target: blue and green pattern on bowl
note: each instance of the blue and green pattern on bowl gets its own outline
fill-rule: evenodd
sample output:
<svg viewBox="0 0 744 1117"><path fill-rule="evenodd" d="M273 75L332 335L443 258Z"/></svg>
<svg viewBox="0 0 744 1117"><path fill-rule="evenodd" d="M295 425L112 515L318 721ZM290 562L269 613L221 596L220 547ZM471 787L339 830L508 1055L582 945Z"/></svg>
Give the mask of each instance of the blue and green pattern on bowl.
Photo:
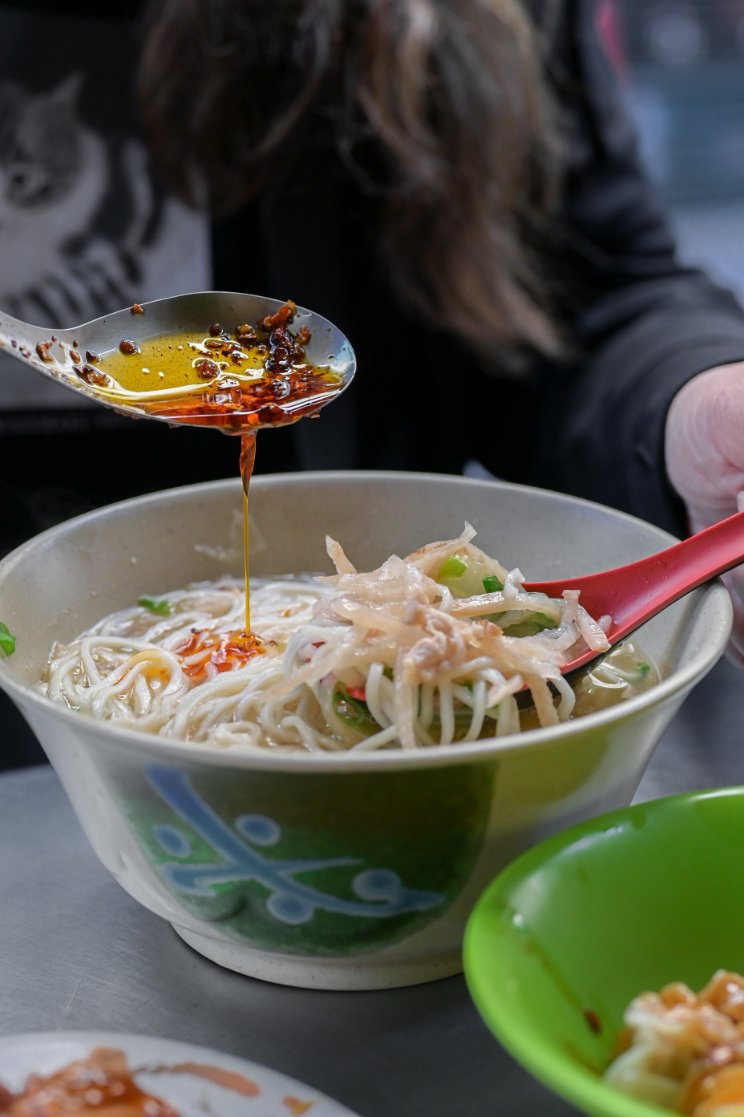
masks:
<svg viewBox="0 0 744 1117"><path fill-rule="evenodd" d="M364 782L349 774L297 774L297 794L287 797L283 776L272 771L252 773L245 779L204 769L193 774L165 764L150 764L126 792L125 811L155 871L186 910L250 944L292 954L346 955L375 949L401 939L443 915L469 879L481 849L491 802L489 773L466 766L445 771L432 769L420 780L414 800L405 773L370 773Z"/></svg>

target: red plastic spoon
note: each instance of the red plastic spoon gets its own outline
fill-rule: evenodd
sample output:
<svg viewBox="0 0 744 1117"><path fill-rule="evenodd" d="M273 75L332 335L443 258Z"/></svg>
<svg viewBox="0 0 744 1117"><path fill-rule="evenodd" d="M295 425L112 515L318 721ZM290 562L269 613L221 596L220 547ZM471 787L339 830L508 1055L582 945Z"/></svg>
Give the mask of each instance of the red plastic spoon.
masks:
<svg viewBox="0 0 744 1117"><path fill-rule="evenodd" d="M528 591L547 593L551 597L560 597L564 589L579 589L579 603L596 619L609 614L610 624L606 634L611 645L616 644L666 607L701 585L744 561L744 511L737 513L662 551L624 566L590 575L553 581L525 583L523 588ZM571 672L605 653L588 650L561 667L563 675Z"/></svg>

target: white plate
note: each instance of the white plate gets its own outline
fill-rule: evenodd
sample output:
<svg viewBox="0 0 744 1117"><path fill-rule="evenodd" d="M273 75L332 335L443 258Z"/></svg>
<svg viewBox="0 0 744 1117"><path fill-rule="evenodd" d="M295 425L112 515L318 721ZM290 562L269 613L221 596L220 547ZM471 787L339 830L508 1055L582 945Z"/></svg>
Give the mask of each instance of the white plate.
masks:
<svg viewBox="0 0 744 1117"><path fill-rule="evenodd" d="M0 1083L12 1092L22 1092L29 1074L49 1075L75 1060L87 1057L95 1047L114 1048L123 1052L140 1088L169 1102L184 1117L359 1117L348 1109L312 1088L283 1074L247 1060L195 1045L153 1037L108 1033L71 1032L67 1033L37 1033L0 1037ZM193 1064L237 1076L234 1081L241 1089L232 1089L188 1070L137 1071L141 1067L166 1067Z"/></svg>

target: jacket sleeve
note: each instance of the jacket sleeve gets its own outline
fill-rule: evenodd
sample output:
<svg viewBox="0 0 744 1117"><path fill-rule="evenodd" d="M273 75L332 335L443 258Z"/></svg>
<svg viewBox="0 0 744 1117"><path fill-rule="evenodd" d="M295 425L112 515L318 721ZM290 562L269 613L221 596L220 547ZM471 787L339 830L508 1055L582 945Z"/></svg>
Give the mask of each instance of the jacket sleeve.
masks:
<svg viewBox="0 0 744 1117"><path fill-rule="evenodd" d="M664 432L667 410L675 394L693 375L723 363L744 360L744 312L731 293L719 287L699 270L685 267L677 260L673 237L655 191L644 172L620 81L599 40L593 0L567 0L559 35L555 81L569 129L570 168L566 182L558 270L568 278L559 295L577 350L568 365L543 370L540 389L543 397L535 456L537 481L622 508L680 535L686 532L683 510L666 477L664 466Z"/></svg>

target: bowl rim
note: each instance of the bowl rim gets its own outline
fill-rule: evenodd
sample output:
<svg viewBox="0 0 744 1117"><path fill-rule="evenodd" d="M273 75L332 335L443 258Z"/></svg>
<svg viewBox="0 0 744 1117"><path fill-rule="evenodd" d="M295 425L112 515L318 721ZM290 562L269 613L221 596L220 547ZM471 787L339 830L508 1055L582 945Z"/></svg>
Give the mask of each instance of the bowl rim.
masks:
<svg viewBox="0 0 744 1117"><path fill-rule="evenodd" d="M344 772L431 767L485 761L538 744L559 747L578 732L590 732L667 702L702 678L723 654L732 626L733 610L728 592L718 580L695 589L688 597L719 607L717 639L696 653L686 665L662 679L657 685L621 703L556 726L542 727L498 738L485 738L465 744L441 745L425 750L384 750L366 753L282 753L194 743L165 737L84 717L37 692L33 686L15 677L8 659L0 659L0 685L13 700L34 706L76 728L84 727L100 736L101 743L120 749L154 752L164 758L198 761L222 766L283 771L329 771ZM527 492L570 506L595 510L656 533L662 546L677 541L670 533L631 514L582 498L538 487L451 474L394 471L330 470L259 474L251 480L252 492L257 488L316 486L319 482L410 483L448 482L467 489L492 487L516 495ZM23 563L25 556L58 535L73 534L82 524L89 525L131 508L160 503L164 499L196 497L229 490L241 491L240 478L228 478L156 491L109 504L64 521L32 537L0 560L0 583L6 571Z"/></svg>
<svg viewBox="0 0 744 1117"><path fill-rule="evenodd" d="M480 895L467 921L463 941L464 976L470 997L492 1034L524 1069L544 1085L585 1112L610 1117L670 1117L671 1111L654 1103L622 1093L569 1054L510 1016L508 999L491 996L478 961L488 932L481 927L494 904L504 905L514 890L539 873L552 859L591 836L602 834L616 840L618 829L634 829L632 820L649 811L685 815L694 804L709 800L744 799L744 784L678 793L618 808L575 824L541 841L518 856L496 875Z"/></svg>

